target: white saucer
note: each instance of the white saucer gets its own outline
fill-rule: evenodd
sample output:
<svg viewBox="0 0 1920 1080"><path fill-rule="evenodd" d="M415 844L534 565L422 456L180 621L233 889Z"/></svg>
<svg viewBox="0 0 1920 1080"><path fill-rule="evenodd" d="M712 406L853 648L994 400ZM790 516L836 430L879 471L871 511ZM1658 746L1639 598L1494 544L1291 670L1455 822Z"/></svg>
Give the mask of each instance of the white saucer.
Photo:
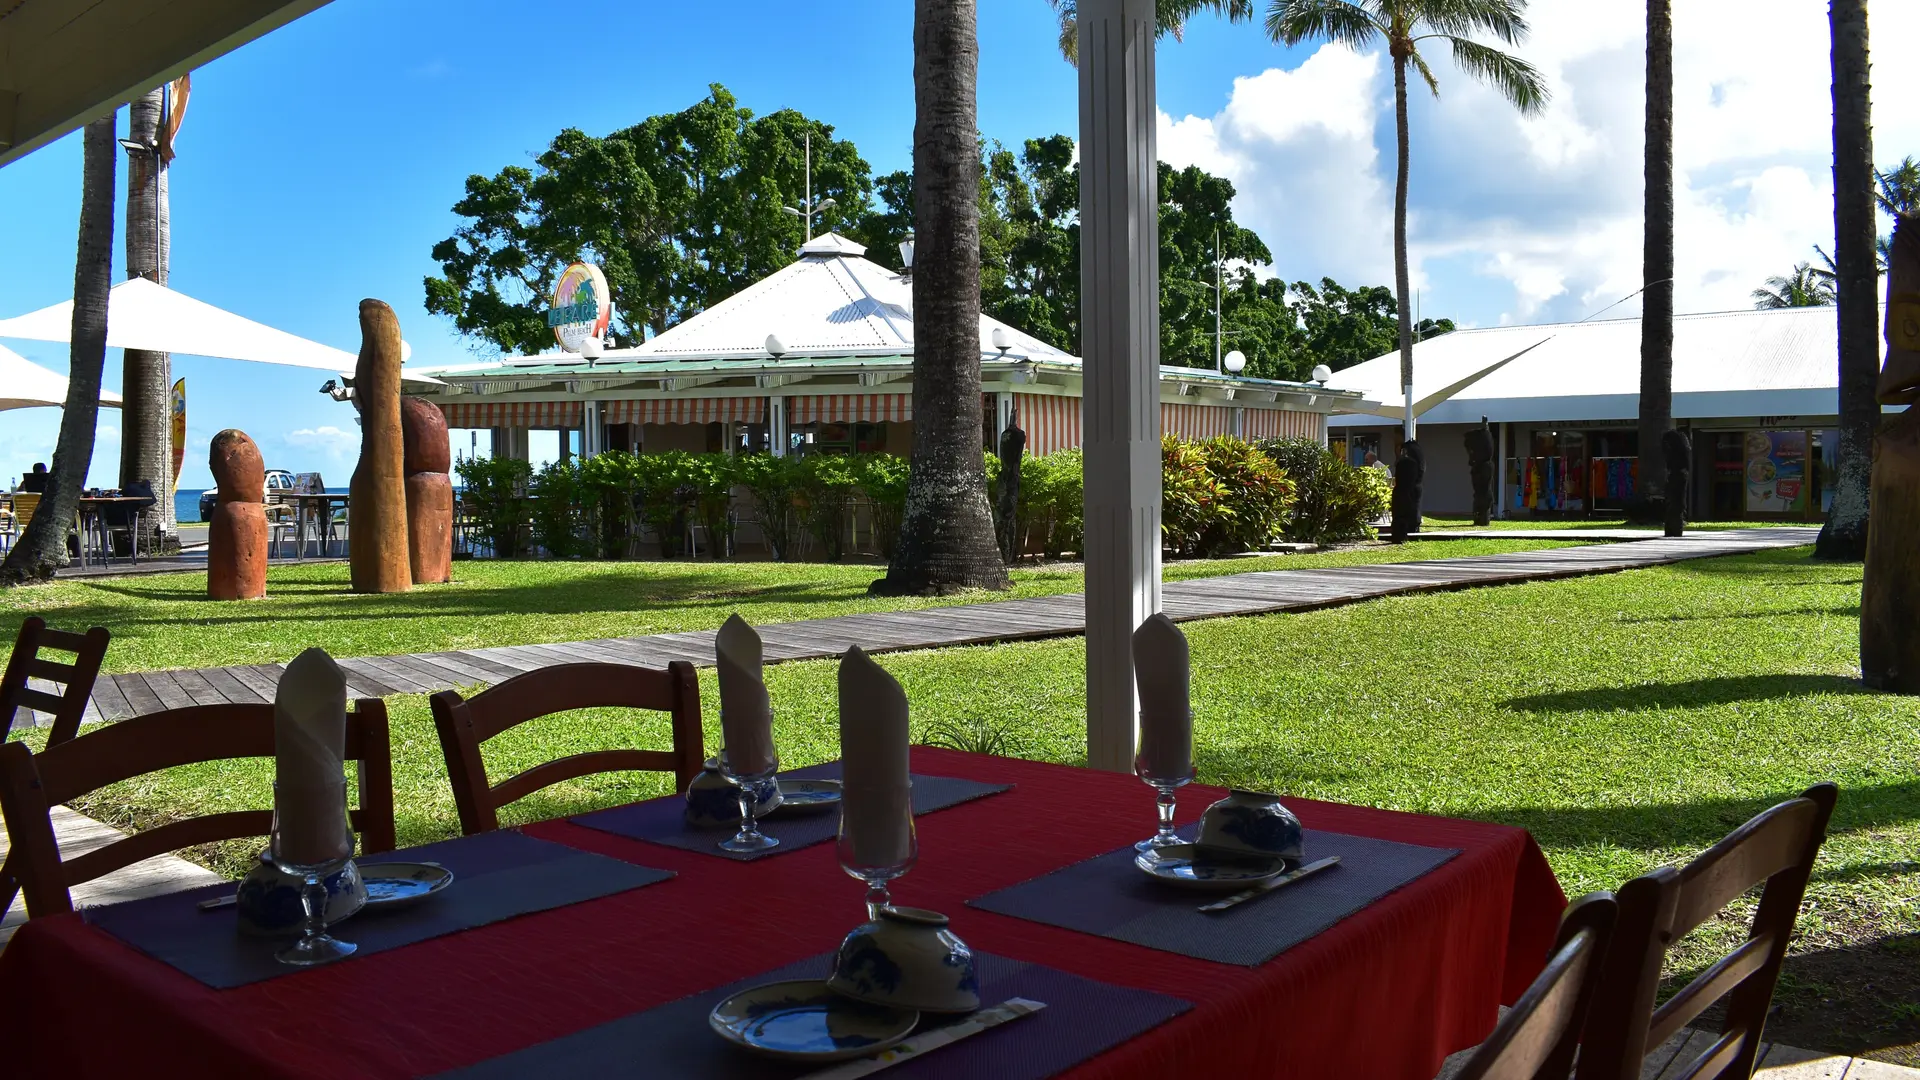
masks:
<svg viewBox="0 0 1920 1080"><path fill-rule="evenodd" d="M842 782L834 780L781 778L777 780L781 801L772 813L791 814L803 814L828 810L839 805L842 797Z"/></svg>
<svg viewBox="0 0 1920 1080"><path fill-rule="evenodd" d="M1287 860L1275 857L1222 858L1201 852L1192 844L1178 844L1158 848L1136 856L1134 865L1156 881L1191 889L1217 891L1237 891L1254 886L1288 870Z"/></svg>
<svg viewBox="0 0 1920 1080"><path fill-rule="evenodd" d="M804 980L773 983L745 990L717 1004L709 1015L709 1024L722 1038L756 1054L789 1061L829 1062L873 1055L904 1040L919 1021L918 1011L859 1002L830 991L822 980Z"/></svg>
<svg viewBox="0 0 1920 1080"><path fill-rule="evenodd" d="M448 887L454 879L453 873L436 862L382 862L360 865L359 870L367 895L366 906L374 908L397 908L418 902Z"/></svg>

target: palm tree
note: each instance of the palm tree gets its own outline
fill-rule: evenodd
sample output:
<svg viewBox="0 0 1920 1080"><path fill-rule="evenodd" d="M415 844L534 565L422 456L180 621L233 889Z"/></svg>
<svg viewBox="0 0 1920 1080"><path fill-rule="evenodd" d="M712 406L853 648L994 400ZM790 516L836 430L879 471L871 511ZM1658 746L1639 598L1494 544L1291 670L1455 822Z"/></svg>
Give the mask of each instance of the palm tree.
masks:
<svg viewBox="0 0 1920 1080"><path fill-rule="evenodd" d="M67 561L66 539L91 462L104 364L114 222L116 115L111 113L86 125L83 137L83 189L78 238L71 333L69 383L47 490L25 532L0 565L0 585L47 579Z"/></svg>
<svg viewBox="0 0 1920 1080"><path fill-rule="evenodd" d="M159 498L152 512L160 531L162 545L178 544L172 527L171 384L170 358L166 352L126 349L123 358L123 412L119 484L125 489L144 479ZM124 239L127 277L146 277L163 286L167 280L167 170L159 153L131 151ZM129 109L129 141L152 147L160 146L164 88L157 88L131 102Z"/></svg>
<svg viewBox="0 0 1920 1080"><path fill-rule="evenodd" d="M1875 201L1881 211L1896 219L1920 210L1920 161L1909 155L1891 170L1875 171Z"/></svg>
<svg viewBox="0 0 1920 1080"><path fill-rule="evenodd" d="M1875 254L1876 203L1896 213L1904 179L1920 179L1910 158L1890 176L1876 172L1872 162L1867 0L1830 0L1830 20L1833 114L1835 273L1820 302L1835 302L1838 339L1838 441L1833 504L1815 546L1816 558L1855 561L1866 558L1873 442L1881 411L1876 395L1881 355L1879 264Z"/></svg>
<svg viewBox="0 0 1920 1080"><path fill-rule="evenodd" d="M1628 512L1633 520L1649 523L1666 519L1660 499L1665 485L1665 465L1661 442L1672 425L1672 396L1675 245L1673 49L1671 0L1647 0L1646 61L1643 180L1643 300L1641 324L1641 383L1637 406L1639 484ZM1684 500L1684 491L1674 496Z"/></svg>
<svg viewBox="0 0 1920 1080"><path fill-rule="evenodd" d="M1186 20L1197 13L1209 11L1224 15L1234 22L1251 21L1254 0L1156 0L1157 31L1161 36L1170 33L1179 41L1182 37ZM1069 62L1077 62L1077 0L1047 0L1059 16L1059 49Z"/></svg>
<svg viewBox="0 0 1920 1080"><path fill-rule="evenodd" d="M1393 63L1398 154L1394 217L1396 285L1402 381L1407 393L1406 434L1412 438L1416 426L1411 407L1413 376L1413 341L1406 227L1409 178L1409 142L1407 68L1413 67L1437 98L1438 82L1419 46L1424 41L1445 42L1457 66L1473 77L1492 86L1524 114L1538 113L1550 99L1543 75L1526 61L1474 40L1471 35L1488 34L1507 44L1518 44L1526 35L1525 0L1271 0L1265 19L1266 32L1274 41L1290 46L1314 39L1325 39L1360 49L1384 40Z"/></svg>
<svg viewBox="0 0 1920 1080"><path fill-rule="evenodd" d="M1836 291L1807 262L1797 263L1790 275L1779 275L1768 277L1765 287L1753 290L1751 294L1757 309L1782 309L1833 305Z"/></svg>
<svg viewBox="0 0 1920 1080"><path fill-rule="evenodd" d="M980 325L980 235L977 85L979 51L976 0L915 0L914 73L916 116L913 151L915 257L912 285L915 331L912 456L907 498L897 545L886 576L871 587L882 595L944 593L970 587L1007 588L1010 583L995 539L984 476Z"/></svg>

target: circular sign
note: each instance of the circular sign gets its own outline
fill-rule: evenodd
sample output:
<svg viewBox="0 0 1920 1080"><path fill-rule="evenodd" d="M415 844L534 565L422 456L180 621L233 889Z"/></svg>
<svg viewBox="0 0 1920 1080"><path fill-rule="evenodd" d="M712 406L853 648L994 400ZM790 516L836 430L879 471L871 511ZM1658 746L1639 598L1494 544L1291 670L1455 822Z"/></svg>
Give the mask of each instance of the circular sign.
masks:
<svg viewBox="0 0 1920 1080"><path fill-rule="evenodd" d="M547 311L548 322L562 348L568 352L580 353L587 338L603 339L609 329L612 311L610 292L605 276L599 267L593 263L576 262L566 268L555 287L552 307Z"/></svg>

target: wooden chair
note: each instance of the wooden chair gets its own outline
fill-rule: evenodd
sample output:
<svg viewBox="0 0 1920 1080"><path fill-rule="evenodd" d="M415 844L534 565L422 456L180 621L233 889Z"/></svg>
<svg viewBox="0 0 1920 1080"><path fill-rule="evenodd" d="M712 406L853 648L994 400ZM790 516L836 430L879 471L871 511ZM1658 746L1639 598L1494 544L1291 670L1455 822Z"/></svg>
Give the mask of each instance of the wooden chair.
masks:
<svg viewBox="0 0 1920 1080"><path fill-rule="evenodd" d="M497 809L556 783L595 773L619 771L674 771L677 790L683 790L703 768L701 713L697 680L692 664L675 660L664 670L612 663L567 664L521 673L466 700L452 690L434 694L430 701L463 831L469 835L499 828ZM580 753L537 765L490 787L479 748L483 742L528 720L564 711L602 707L622 707L670 712L674 743L671 751L624 749Z"/></svg>
<svg viewBox="0 0 1920 1080"><path fill-rule="evenodd" d="M50 807L113 783L180 765L244 757L274 756L274 713L272 704L222 704L167 710L121 721L34 754L18 741L0 745L0 808L12 843L7 867L24 893L30 918L73 910L69 888L147 858L192 845L270 834L272 815L268 809L221 812L174 822L132 835L63 863L51 820ZM351 811L352 826L361 834L361 853L392 851L395 835L388 719L383 701L361 698L348 715L345 755L358 763L360 806ZM0 894L10 904L16 882L0 879Z"/></svg>
<svg viewBox="0 0 1920 1080"><path fill-rule="evenodd" d="M1639 1080L1644 1057L1717 1001L1728 998L1722 1036L1677 1076L1677 1080L1726 1080L1751 1077L1773 993L1802 899L1837 798L1837 787L1826 782L1759 814L1684 868L1663 867L1626 883L1618 893L1619 915L1598 994L1584 1030L1578 1080ZM1748 940L1655 1009L1654 1003L1666 952L1680 939L1746 891L1765 882Z"/></svg>
<svg viewBox="0 0 1920 1080"><path fill-rule="evenodd" d="M5 740L20 708L50 713L54 719L47 746L57 745L76 736L111 637L107 629L95 626L83 634L50 629L42 618L31 615L23 622L3 676L0 676L0 740ZM62 663L40 656L40 650L49 648L76 654L72 663ZM54 694L29 687L29 678L61 684L61 693Z"/></svg>
<svg viewBox="0 0 1920 1080"><path fill-rule="evenodd" d="M1591 1005L1617 915L1617 905L1612 893L1596 892L1574 901L1564 914L1557 937L1545 969L1458 1073L1453 1080L1565 1080L1570 1075L1584 1020Z"/></svg>

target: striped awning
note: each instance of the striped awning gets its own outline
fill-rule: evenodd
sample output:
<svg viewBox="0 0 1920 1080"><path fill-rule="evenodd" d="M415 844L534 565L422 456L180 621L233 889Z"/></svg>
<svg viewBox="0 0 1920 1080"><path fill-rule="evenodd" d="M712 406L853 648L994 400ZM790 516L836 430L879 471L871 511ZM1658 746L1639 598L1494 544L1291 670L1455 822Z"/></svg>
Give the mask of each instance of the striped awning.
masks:
<svg viewBox="0 0 1920 1080"><path fill-rule="evenodd" d="M1281 409L1266 409L1246 408L1243 418L1243 437L1250 440L1289 437L1309 438L1324 442L1326 434L1326 418L1324 414Z"/></svg>
<svg viewBox="0 0 1920 1080"><path fill-rule="evenodd" d="M1027 434L1026 453L1038 456L1065 449L1077 448L1081 445L1082 431L1081 399L1077 397L1023 394L1015 393L1013 398L1020 426Z"/></svg>
<svg viewBox="0 0 1920 1080"><path fill-rule="evenodd" d="M559 401L527 401L449 402L439 403L450 428L574 428L582 425L584 410L580 400Z"/></svg>
<svg viewBox="0 0 1920 1080"><path fill-rule="evenodd" d="M1161 424L1163 433L1187 441L1198 441L1234 434L1233 407L1162 402L1161 407Z"/></svg>
<svg viewBox="0 0 1920 1080"><path fill-rule="evenodd" d="M609 400L600 403L603 424L703 424L715 422L760 423L765 416L765 399L760 397L672 397L668 398Z"/></svg>
<svg viewBox="0 0 1920 1080"><path fill-rule="evenodd" d="M906 422L912 419L911 394L851 394L847 395L818 395L796 396L790 398L790 424L868 422Z"/></svg>

